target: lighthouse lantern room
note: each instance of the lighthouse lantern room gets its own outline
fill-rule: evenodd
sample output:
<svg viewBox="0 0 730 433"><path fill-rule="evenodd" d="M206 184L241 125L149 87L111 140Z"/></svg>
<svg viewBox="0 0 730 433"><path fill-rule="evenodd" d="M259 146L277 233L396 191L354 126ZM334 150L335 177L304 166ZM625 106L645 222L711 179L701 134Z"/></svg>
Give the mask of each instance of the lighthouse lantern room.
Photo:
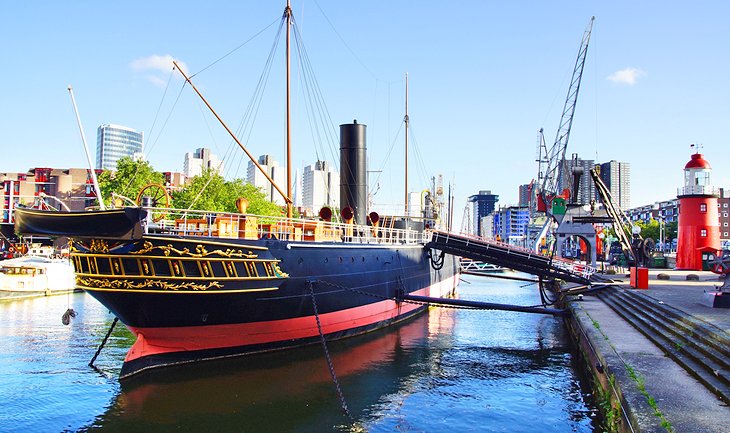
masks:
<svg viewBox="0 0 730 433"><path fill-rule="evenodd" d="M708 269L720 247L719 221L718 214L718 190L711 184L711 166L701 153L694 153L684 169L684 186L678 189L679 211L677 256L676 269L699 270Z"/></svg>

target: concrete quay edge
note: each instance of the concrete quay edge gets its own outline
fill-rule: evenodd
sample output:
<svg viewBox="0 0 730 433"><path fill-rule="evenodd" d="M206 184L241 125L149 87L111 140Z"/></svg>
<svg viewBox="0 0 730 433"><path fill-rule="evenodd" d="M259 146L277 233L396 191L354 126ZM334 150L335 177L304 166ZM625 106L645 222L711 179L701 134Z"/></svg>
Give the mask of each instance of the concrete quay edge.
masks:
<svg viewBox="0 0 730 433"><path fill-rule="evenodd" d="M583 360L605 419L604 423L611 431L628 432L704 432L730 433L730 408L608 306L595 296L585 296L581 299L573 298L567 303L572 313L567 320L569 329ZM654 269L649 271L649 289L640 291L659 303L663 303L705 321L720 332L730 332L730 309L711 308L701 303L705 291L713 291L721 284L716 273ZM622 274L613 276L617 287L628 289L628 276ZM698 281L687 281L688 273L698 275ZM662 281L656 277L661 273L670 278Z"/></svg>

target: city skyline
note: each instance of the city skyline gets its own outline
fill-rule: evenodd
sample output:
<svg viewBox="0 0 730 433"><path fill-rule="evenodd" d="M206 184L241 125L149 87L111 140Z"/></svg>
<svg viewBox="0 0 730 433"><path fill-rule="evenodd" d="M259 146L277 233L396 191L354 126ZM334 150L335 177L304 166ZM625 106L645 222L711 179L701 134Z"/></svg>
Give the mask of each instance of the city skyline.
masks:
<svg viewBox="0 0 730 433"><path fill-rule="evenodd" d="M622 160L632 165L632 207L670 198L682 183L682 167L690 155L692 142L705 145L701 150L716 170L715 185L730 187L730 147L725 143L724 120L730 116L730 95L725 76L730 60L722 54L730 33L723 20L730 8L724 1L698 7L654 1L597 3L562 1L531 6L472 2L455 7L437 3L352 5L333 1L291 3L333 126L355 120L368 125L369 168L378 169L376 203L403 202L403 168L402 130L405 72L409 73L410 93L409 116L413 132L409 184L414 192L427 185L429 176L440 173L455 192L457 210L471 193L487 187L499 193L505 203L517 203L517 187L538 175L535 161L536 133L543 126L548 143L554 138L580 39L591 16L596 17L567 152L599 161ZM172 16L164 5L131 1L124 5L101 4L92 9L83 3L59 4L41 1L6 5L7 22L0 34L8 43L6 58L11 67L0 70L0 79L9 84L0 113L3 147L29 149L2 160L0 171L25 170L36 166L86 167L67 87L73 85L86 136L93 136L90 126L114 121L145 132L145 156L159 171L182 171L181 149L207 147L226 159L226 178L242 177L247 164L232 155L230 141L204 110L196 96L171 69L171 59L178 59L221 115L235 129L260 77L284 4L212 4L203 9L210 19L201 20L198 12L183 7ZM282 50L276 52L267 90L256 116L256 131L243 137L252 155L271 154L285 166L282 102ZM303 84L293 84L294 151L291 164L296 168L318 159L336 160L332 147L318 142L308 125ZM482 16L479 26L471 23L472 16ZM141 17L133 11L144 6L147 12Z"/></svg>

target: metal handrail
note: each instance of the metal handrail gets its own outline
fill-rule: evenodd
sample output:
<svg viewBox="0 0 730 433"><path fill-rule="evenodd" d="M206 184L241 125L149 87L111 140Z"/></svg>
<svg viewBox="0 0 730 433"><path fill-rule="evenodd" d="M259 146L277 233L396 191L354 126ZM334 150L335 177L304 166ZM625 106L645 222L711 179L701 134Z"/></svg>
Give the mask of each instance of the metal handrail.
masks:
<svg viewBox="0 0 730 433"><path fill-rule="evenodd" d="M702 185L691 185L678 188L677 193L678 196L697 195L701 195L720 196L720 189L714 186Z"/></svg>
<svg viewBox="0 0 730 433"><path fill-rule="evenodd" d="M259 215L166 208L146 208L151 214L164 215L164 219L155 222L150 219L145 224L147 231L187 236L196 236L222 238L272 238L287 240L352 243L401 244L423 244L431 241L431 230L420 231L409 229L400 229L387 226L369 226L325 221L317 219L290 218L275 216L263 216Z"/></svg>

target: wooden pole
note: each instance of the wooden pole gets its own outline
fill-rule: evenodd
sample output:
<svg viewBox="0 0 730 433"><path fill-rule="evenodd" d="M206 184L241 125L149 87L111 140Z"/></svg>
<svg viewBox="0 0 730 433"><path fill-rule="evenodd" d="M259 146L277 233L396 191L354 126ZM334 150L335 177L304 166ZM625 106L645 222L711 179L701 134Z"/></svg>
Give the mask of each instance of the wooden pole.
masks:
<svg viewBox="0 0 730 433"><path fill-rule="evenodd" d="M280 188L268 174L257 162L249 152L221 118L195 86L190 79L175 61L172 61L175 67L183 76L197 94L210 110L216 118L233 139L246 154L253 163L279 193L284 199L289 206L292 202L291 198L280 189Z"/></svg>

